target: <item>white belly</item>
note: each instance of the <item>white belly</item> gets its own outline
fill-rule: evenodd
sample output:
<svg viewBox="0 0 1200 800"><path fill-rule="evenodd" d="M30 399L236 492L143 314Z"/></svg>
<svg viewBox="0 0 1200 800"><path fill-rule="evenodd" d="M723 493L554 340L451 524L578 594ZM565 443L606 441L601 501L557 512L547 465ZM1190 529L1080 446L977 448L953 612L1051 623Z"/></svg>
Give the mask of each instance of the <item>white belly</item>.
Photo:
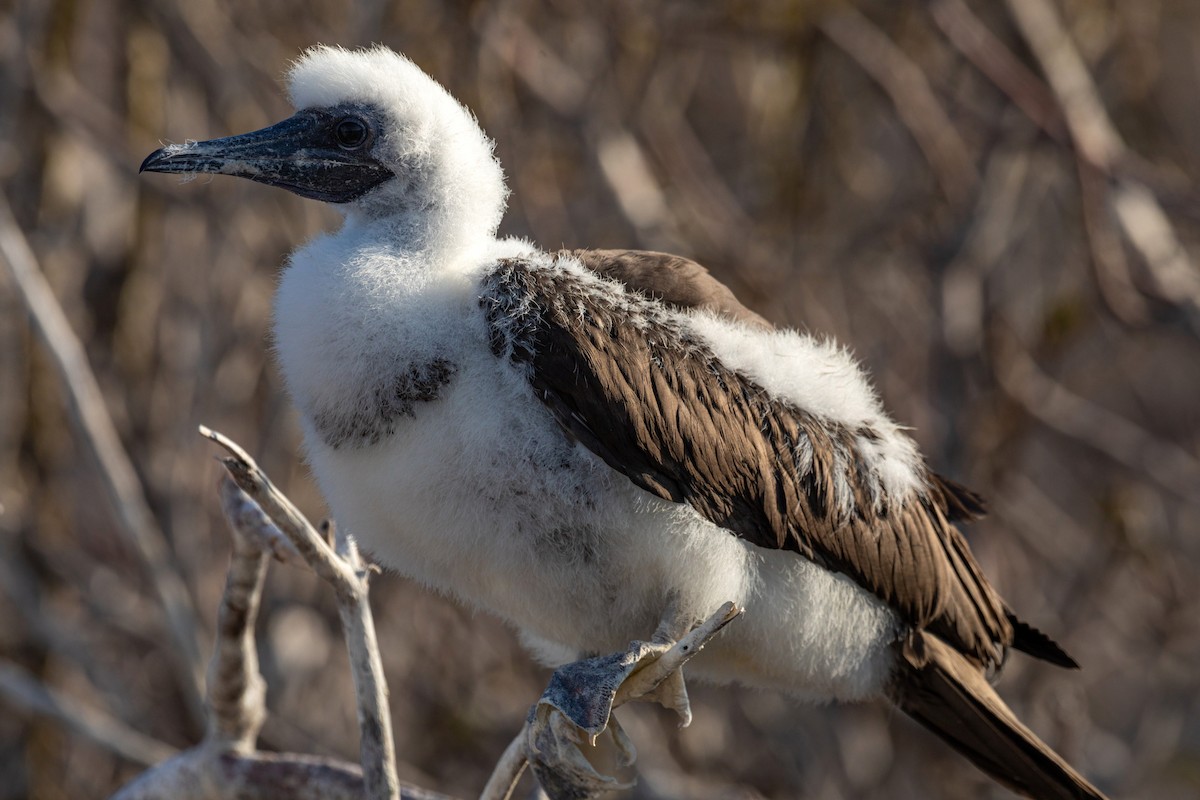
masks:
<svg viewBox="0 0 1200 800"><path fill-rule="evenodd" d="M613 651L652 633L673 592L688 612L702 618L729 600L747 611L689 666L689 675L779 689L801 697L850 699L878 695L886 677L896 622L884 605L848 580L832 574L791 553L758 548L705 521L689 508L648 495L580 446L570 443L520 376L485 352L460 359L457 377L437 401L420 405L386 440L369 447L332 449L309 435L310 460L336 517L382 564L513 622L546 658Z"/></svg>

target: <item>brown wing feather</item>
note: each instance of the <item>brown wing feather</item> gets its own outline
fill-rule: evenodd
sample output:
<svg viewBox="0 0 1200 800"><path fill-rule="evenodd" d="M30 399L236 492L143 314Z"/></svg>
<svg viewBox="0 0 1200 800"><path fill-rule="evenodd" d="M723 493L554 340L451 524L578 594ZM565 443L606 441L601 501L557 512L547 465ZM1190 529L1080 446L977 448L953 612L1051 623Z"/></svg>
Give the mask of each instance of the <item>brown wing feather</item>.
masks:
<svg viewBox="0 0 1200 800"><path fill-rule="evenodd" d="M964 518L982 509L973 494L931 474L928 493L902 502L873 501L870 477L857 451L861 433L827 423L773 397L746 377L726 367L706 347L663 313L660 306L570 271L507 261L489 280L483 301L493 328L493 350L527 366L530 382L566 431L639 486L665 499L689 503L707 519L762 547L791 550L850 577L882 599L909 624L930 630L981 665L994 665L1014 637L1007 610L982 573L950 518ZM844 503L838 486L848 487L854 503Z"/></svg>
<svg viewBox="0 0 1200 800"><path fill-rule="evenodd" d="M694 261L680 256L652 251L620 250L580 250L561 251L561 253L578 259L585 267L648 297L680 309L703 309L716 312L735 320L765 328L773 327L768 321L739 302L731 290L711 275L705 267Z"/></svg>
<svg viewBox="0 0 1200 800"><path fill-rule="evenodd" d="M657 251L576 249L560 251L560 255L577 258L585 267L599 275L622 284L631 290L678 309L700 309L717 312L735 320L769 329L774 328L767 320L742 304L729 288L712 276L704 266L690 259ZM959 483L934 473L929 473L931 495L950 522L976 520L987 514L983 497Z"/></svg>
<svg viewBox="0 0 1200 800"><path fill-rule="evenodd" d="M930 473L931 492L935 497L950 522L959 521L970 522L981 518L986 515L986 504L981 496L959 483L934 473Z"/></svg>

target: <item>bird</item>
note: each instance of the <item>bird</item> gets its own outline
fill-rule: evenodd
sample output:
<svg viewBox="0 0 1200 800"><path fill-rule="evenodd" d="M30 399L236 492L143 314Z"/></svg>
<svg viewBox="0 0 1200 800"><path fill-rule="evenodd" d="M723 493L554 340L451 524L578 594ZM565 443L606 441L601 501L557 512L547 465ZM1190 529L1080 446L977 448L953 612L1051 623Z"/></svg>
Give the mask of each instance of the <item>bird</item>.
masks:
<svg viewBox="0 0 1200 800"><path fill-rule="evenodd" d="M289 256L274 298L274 346L289 395L300 413L306 459L338 522L384 566L508 622L536 657L550 665L620 649L673 613L697 621L728 600L747 610L687 665L690 677L780 691L800 701L888 701L940 737L998 782L1038 800L1105 797L1016 717L990 684L1012 649L1067 669L1079 666L1056 642L1019 618L988 581L958 527L985 514L981 496L929 468L911 436L888 415L864 371L848 350L828 339L770 324L692 259L635 250L544 250L525 240L497 236L509 193L493 144L471 112L411 60L381 45L359 50L317 45L294 62L286 80L295 115L257 132L162 147L144 159L141 172L235 175L333 205L344 213L341 226L308 242Z"/></svg>

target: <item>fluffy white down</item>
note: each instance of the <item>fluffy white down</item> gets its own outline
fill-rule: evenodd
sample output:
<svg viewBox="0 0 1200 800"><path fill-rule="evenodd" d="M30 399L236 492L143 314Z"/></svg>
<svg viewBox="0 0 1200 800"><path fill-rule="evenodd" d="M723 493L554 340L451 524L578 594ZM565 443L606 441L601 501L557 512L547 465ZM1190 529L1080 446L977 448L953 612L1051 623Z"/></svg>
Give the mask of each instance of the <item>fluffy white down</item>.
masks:
<svg viewBox="0 0 1200 800"><path fill-rule="evenodd" d="M758 549L699 517L692 509L649 496L563 434L519 370L492 355L479 298L479 280L498 258L520 256L546 262L550 258L523 242L494 240L494 229L504 204L503 181L487 140L469 113L407 60L383 49L352 52L322 47L307 54L291 74L292 96L298 107L366 101L383 109L400 127L386 136L397 167L416 164L417 172L383 185L348 207L345 226L295 252L282 279L275 305L275 347L290 391L302 414L309 460L336 518L387 566L512 622L549 659L614 650L653 631L670 595L678 594L685 609L701 618L729 599L746 607L747 613L689 665L689 675L780 690L814 700L878 696L888 675L897 622L882 602L850 581L787 552ZM699 316L695 326L729 364L816 413L892 428L851 360L797 334L765 335ZM353 408L384 379L435 356L456 364L454 379L436 401L421 404L378 444L333 449L321 440L311 419L321 409ZM906 450L879 456L911 470ZM841 389L805 389L806 379L821 384L833 377ZM435 204L410 203L412 191ZM405 161L414 147L428 158Z"/></svg>
<svg viewBox="0 0 1200 800"><path fill-rule="evenodd" d="M915 444L885 412L866 375L847 349L831 341L823 341L805 333L784 329L768 333L712 314L700 313L692 316L694 330L701 335L722 362L751 379L770 393L822 419L842 425L851 431L870 429L872 437L858 435L855 439L859 455L868 462L879 477L885 493L892 498L907 498L924 489L923 460Z"/></svg>
<svg viewBox="0 0 1200 800"><path fill-rule="evenodd" d="M673 592L689 612L701 617L731 599L749 612L688 668L693 676L783 690L808 699L875 697L885 681L896 622L881 602L842 576L832 574L793 554L759 549L702 519L692 509L647 495L582 447L568 442L519 370L489 353L485 320L476 300L481 267L501 255L547 259L520 242L501 242L471 271L423 272L417 281L412 262L367 246L362 230L350 229L297 253L280 289L277 304L279 353L290 387L303 411L315 404L354 404L354 389L392 364L436 352L459 365L455 381L440 400L420 406L392 437L372 447L331 449L305 420L309 460L338 520L387 566L513 622L548 661L619 649L630 639L650 635ZM322 304L334 292L338 302Z"/></svg>
<svg viewBox="0 0 1200 800"><path fill-rule="evenodd" d="M483 132L472 114L441 86L407 58L381 46L361 51L320 45L307 51L293 66L288 75L289 96L296 110L360 103L377 109L389 117L372 152L398 176L352 204L347 210L373 217L400 231L411 241L427 247L450 247L469 240L492 240L503 213L507 194L502 169L493 154L494 143Z"/></svg>
<svg viewBox="0 0 1200 800"><path fill-rule="evenodd" d="M675 315L687 329L696 334L727 367L747 377L774 396L822 420L842 426L852 432L868 430L871 436L854 435L857 451L879 478L886 495L901 502L926 488L923 459L913 440L887 415L867 376L848 349L834 342L790 329L763 330L712 312L701 310L682 312ZM618 284L595 275L575 257L559 258L557 266L574 272L585 282L603 285L608 292L622 292Z"/></svg>

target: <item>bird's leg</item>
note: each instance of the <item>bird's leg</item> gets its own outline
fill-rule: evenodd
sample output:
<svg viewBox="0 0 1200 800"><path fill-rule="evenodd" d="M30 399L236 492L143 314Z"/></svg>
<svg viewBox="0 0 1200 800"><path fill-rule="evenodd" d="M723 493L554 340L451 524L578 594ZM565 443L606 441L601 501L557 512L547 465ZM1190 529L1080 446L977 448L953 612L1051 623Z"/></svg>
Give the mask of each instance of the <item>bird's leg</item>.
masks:
<svg viewBox="0 0 1200 800"><path fill-rule="evenodd" d="M702 621L691 614L682 611L678 593L673 591L668 594L668 603L661 616L658 626L651 638L651 642L672 644L677 641L690 630L694 628Z"/></svg>
<svg viewBox="0 0 1200 800"><path fill-rule="evenodd" d="M707 619L699 622L678 612L678 603L670 603L651 642L634 641L626 651L583 660L558 668L538 703L532 707L523 733L527 756L540 783L552 798L589 798L625 786L615 778L599 774L584 757L581 747L585 742L593 747L600 736L607 733L617 748L622 767L632 764L636 756L633 746L611 713L614 707L633 700L654 701L678 712L685 726L691 718L681 667L742 610L728 602Z"/></svg>
<svg viewBox="0 0 1200 800"><path fill-rule="evenodd" d="M630 699L642 699L655 702L676 712L680 718L680 727L688 727L692 718L688 695L681 667L670 671L656 686L640 695L632 695L642 686L643 680L632 678L623 683L613 706L619 705ZM689 632L701 625L704 621L682 610L678 595L672 592L656 630L650 640L650 646L661 653L665 653ZM637 667L635 674L640 678L642 667L658 658L649 658Z"/></svg>

